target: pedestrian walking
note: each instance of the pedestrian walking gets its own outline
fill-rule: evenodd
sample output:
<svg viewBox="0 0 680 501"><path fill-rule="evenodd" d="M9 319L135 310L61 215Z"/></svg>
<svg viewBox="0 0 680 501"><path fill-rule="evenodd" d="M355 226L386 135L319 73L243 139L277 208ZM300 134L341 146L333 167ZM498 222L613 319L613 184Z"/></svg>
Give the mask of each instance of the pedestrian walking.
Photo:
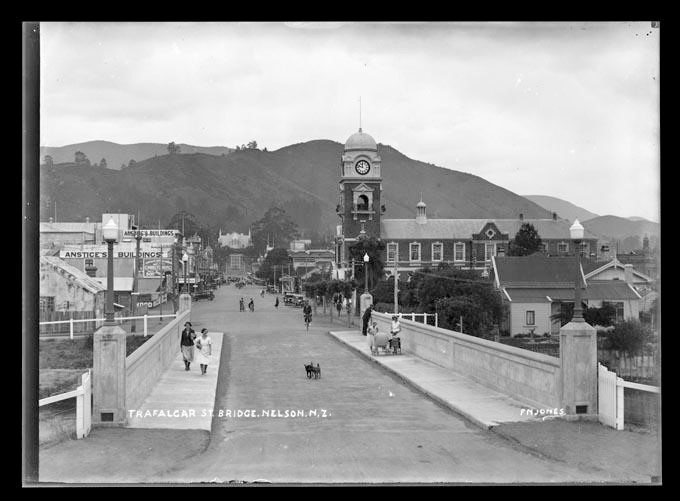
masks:
<svg viewBox="0 0 680 501"><path fill-rule="evenodd" d="M368 342L371 353L375 353L375 336L378 332L378 328L377 323L376 321L372 321L372 324L368 327L367 331L368 335Z"/></svg>
<svg viewBox="0 0 680 501"><path fill-rule="evenodd" d="M275 308L278 309L279 304L279 300L278 295L275 300Z"/></svg>
<svg viewBox="0 0 680 501"><path fill-rule="evenodd" d="M208 336L208 332L206 328L201 329L201 335L196 341L195 345L197 349L196 358L200 366L202 375L205 375L211 358L212 352L212 339Z"/></svg>
<svg viewBox="0 0 680 501"><path fill-rule="evenodd" d="M342 308L342 303L339 299L336 303L336 307L338 314L338 318L339 318Z"/></svg>
<svg viewBox="0 0 680 501"><path fill-rule="evenodd" d="M185 366L185 370L188 371L190 370L190 364L194 358L194 341L196 337L195 331L190 327L192 326L191 322L185 322L185 327L181 334L180 344L180 348L183 358Z"/></svg>
<svg viewBox="0 0 680 501"><path fill-rule="evenodd" d="M362 333L365 337L367 334L367 330L369 323L370 319L371 321L372 306L373 305L369 305L365 311L362 317Z"/></svg>
<svg viewBox="0 0 680 501"><path fill-rule="evenodd" d="M239 305L240 311L245 311L245 307L243 298L240 298Z"/></svg>
<svg viewBox="0 0 680 501"><path fill-rule="evenodd" d="M248 306L251 312L254 312L254 302L253 298L251 298Z"/></svg>

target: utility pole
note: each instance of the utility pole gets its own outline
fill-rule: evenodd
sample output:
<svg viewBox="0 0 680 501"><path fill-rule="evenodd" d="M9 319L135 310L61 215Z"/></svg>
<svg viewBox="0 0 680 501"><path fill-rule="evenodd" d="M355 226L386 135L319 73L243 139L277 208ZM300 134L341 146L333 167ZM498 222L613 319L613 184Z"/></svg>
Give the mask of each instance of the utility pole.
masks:
<svg viewBox="0 0 680 501"><path fill-rule="evenodd" d="M135 260L133 283L133 292L131 302L132 317L136 316L138 295L138 288L140 256L140 243L142 238L141 233L138 228L135 234L136 245ZM136 325L137 321L135 318L131 323L130 332L136 332Z"/></svg>
<svg viewBox="0 0 680 501"><path fill-rule="evenodd" d="M398 314L398 282L397 265L397 261L396 254L395 252L394 261L393 275L394 279L394 315Z"/></svg>

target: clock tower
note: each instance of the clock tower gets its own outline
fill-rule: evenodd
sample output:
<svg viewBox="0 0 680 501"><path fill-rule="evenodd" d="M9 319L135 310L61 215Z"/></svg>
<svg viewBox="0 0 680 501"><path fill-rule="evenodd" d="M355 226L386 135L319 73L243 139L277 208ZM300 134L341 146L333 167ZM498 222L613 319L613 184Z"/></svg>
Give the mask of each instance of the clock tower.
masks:
<svg viewBox="0 0 680 501"><path fill-rule="evenodd" d="M380 218L384 210L382 197L381 159L377 151L377 145L374 139L359 128L359 132L353 134L347 139L341 159L341 175L339 183L339 199L337 209L338 214L341 219L341 224L338 228L337 241L337 264L343 268L350 266L348 248L361 236L380 238Z"/></svg>

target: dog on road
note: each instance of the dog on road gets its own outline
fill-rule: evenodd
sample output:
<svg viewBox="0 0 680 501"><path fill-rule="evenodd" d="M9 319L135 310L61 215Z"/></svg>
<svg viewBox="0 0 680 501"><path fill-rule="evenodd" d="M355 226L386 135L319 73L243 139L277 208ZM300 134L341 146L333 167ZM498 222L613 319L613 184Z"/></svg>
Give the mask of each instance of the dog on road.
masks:
<svg viewBox="0 0 680 501"><path fill-rule="evenodd" d="M307 377L311 379L313 375L314 379L319 379L321 376L320 364L317 363L316 368L313 364L313 362L310 362L310 364L304 364L304 365L306 372Z"/></svg>

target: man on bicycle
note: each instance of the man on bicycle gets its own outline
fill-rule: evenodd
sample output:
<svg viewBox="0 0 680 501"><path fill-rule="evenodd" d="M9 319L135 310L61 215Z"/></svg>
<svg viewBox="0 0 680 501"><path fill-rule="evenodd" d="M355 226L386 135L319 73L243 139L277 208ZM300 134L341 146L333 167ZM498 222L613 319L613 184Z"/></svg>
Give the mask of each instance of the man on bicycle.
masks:
<svg viewBox="0 0 680 501"><path fill-rule="evenodd" d="M305 300L305 303L303 307L304 322L307 323L311 323L312 319L312 308L308 300Z"/></svg>

